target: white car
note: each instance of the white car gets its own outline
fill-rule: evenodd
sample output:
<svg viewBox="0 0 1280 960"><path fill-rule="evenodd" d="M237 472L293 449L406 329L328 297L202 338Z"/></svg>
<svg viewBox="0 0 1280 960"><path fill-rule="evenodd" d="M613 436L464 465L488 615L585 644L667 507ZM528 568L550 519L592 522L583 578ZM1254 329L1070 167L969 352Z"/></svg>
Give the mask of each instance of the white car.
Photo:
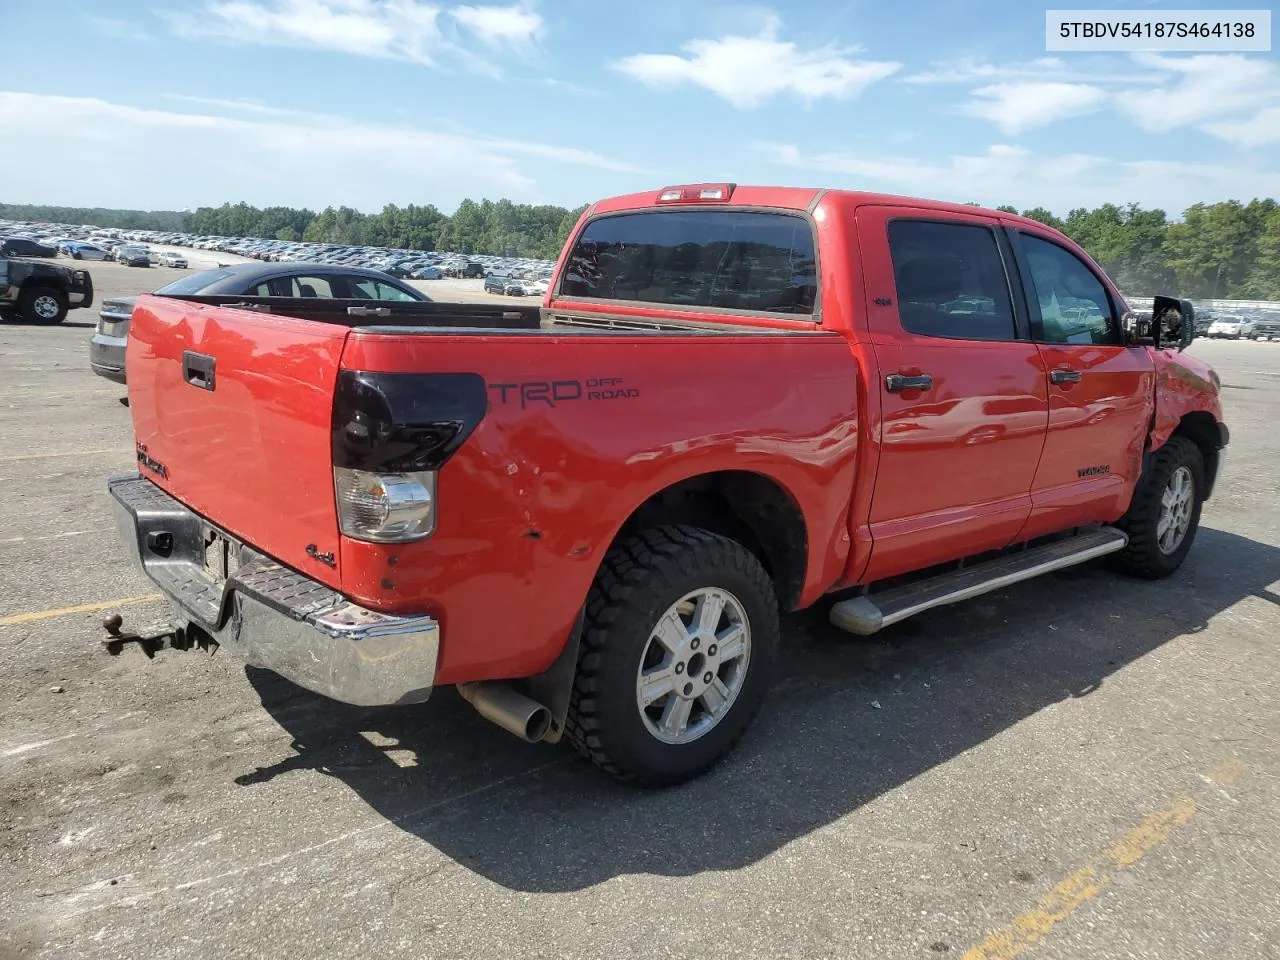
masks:
<svg viewBox="0 0 1280 960"><path fill-rule="evenodd" d="M166 251L159 254L159 262L164 266L184 269L188 267L188 261L184 256L174 251Z"/></svg>
<svg viewBox="0 0 1280 960"><path fill-rule="evenodd" d="M1236 316L1222 316L1212 322L1207 333L1208 338L1224 338L1237 339L1252 336L1256 323L1255 319Z"/></svg>

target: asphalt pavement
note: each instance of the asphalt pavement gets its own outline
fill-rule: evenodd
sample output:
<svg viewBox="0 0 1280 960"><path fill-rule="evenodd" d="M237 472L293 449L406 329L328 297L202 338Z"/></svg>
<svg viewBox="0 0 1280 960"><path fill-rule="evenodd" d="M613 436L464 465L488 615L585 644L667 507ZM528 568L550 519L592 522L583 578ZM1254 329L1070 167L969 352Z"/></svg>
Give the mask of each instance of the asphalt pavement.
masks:
<svg viewBox="0 0 1280 960"><path fill-rule="evenodd" d="M152 585L128 565L111 528L104 477L132 466L131 426L122 388L91 375L86 358L93 317L74 312L63 327L0 326L0 743L0 958L574 958L689 957L1238 958L1280 958L1280 343L1197 342L1190 349L1220 371L1233 440L1225 472L1186 566L1168 581L1122 579L1101 567L1078 568L917 618L865 640L835 632L820 610L788 618L777 678L759 721L729 761L699 781L663 792L618 787L564 747L526 745L483 720L449 689L419 707L370 711L334 704L221 654L105 654L100 619L117 609L133 628L164 617ZM100 296L146 289L123 268L93 265Z"/></svg>

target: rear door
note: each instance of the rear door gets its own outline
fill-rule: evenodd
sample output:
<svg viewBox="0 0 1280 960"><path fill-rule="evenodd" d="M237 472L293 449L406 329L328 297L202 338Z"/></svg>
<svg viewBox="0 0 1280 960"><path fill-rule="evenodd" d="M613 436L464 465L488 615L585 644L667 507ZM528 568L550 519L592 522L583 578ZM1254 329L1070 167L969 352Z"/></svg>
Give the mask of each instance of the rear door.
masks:
<svg viewBox="0 0 1280 960"><path fill-rule="evenodd" d="M160 297L142 296L132 314L126 366L140 472L202 516L260 550L334 588L340 588L340 556L331 459L331 425L334 390L347 327L237 309L206 306ZM329 565L315 559L328 553L335 558Z"/></svg>
<svg viewBox="0 0 1280 960"><path fill-rule="evenodd" d="M880 579L1012 543L1031 511L1030 490L1044 442L1047 416L1047 383L1039 349L1030 339L1023 310L1015 311L1017 283L1007 239L995 220L911 208L862 207L856 217L864 268L870 336L878 365L882 406L881 449L870 516L873 549L864 580Z"/></svg>
<svg viewBox="0 0 1280 960"><path fill-rule="evenodd" d="M1033 509L1024 536L1030 537L1086 524L1116 520L1124 511L1141 469L1144 447L1153 411L1155 380L1153 360L1146 347L1123 347L1120 326L1120 300L1091 264L1054 237L1018 226L1010 231L1026 292L1032 330L1043 359L1049 403L1048 429L1044 451L1031 488Z"/></svg>

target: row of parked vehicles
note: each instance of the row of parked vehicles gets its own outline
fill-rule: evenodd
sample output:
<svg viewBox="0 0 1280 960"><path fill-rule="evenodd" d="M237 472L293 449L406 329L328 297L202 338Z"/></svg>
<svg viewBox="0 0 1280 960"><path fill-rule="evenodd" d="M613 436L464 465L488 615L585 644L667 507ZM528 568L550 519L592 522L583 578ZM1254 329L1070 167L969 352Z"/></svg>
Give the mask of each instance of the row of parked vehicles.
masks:
<svg viewBox="0 0 1280 960"><path fill-rule="evenodd" d="M188 259L176 251L153 251L146 244L113 238L99 237L89 240L60 237L37 237L21 234L15 234L0 237L0 256L55 259L60 255L74 260L93 261L115 261L130 266L148 267L155 263L178 268L187 268Z"/></svg>
<svg viewBox="0 0 1280 960"><path fill-rule="evenodd" d="M553 262L512 256L473 255L369 246L317 243L271 239L205 236L175 232L112 229L75 225L0 221L0 235L11 234L34 246L20 256L57 256L59 244L80 245L78 258L73 250L66 255L79 259L115 259L111 252L122 245L164 245L231 254L265 262L299 262L380 270L400 279L434 280L446 277L480 279L491 275L522 280L527 272L532 280L550 273Z"/></svg>
<svg viewBox="0 0 1280 960"><path fill-rule="evenodd" d="M1202 335L1211 339L1230 339L1269 340L1280 338L1280 312L1258 313L1249 314L1221 315L1210 317Z"/></svg>

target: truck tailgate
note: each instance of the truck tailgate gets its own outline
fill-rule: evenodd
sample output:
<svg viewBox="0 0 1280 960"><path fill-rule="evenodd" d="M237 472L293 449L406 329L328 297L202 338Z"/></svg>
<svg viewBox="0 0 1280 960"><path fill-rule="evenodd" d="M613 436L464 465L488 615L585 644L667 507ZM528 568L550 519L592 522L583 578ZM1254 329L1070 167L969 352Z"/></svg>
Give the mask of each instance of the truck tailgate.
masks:
<svg viewBox="0 0 1280 960"><path fill-rule="evenodd" d="M207 306L145 295L133 311L125 366L140 472L207 520L263 552L336 589L340 586L338 532L331 463L331 424L333 395L347 327L229 308Z"/></svg>

